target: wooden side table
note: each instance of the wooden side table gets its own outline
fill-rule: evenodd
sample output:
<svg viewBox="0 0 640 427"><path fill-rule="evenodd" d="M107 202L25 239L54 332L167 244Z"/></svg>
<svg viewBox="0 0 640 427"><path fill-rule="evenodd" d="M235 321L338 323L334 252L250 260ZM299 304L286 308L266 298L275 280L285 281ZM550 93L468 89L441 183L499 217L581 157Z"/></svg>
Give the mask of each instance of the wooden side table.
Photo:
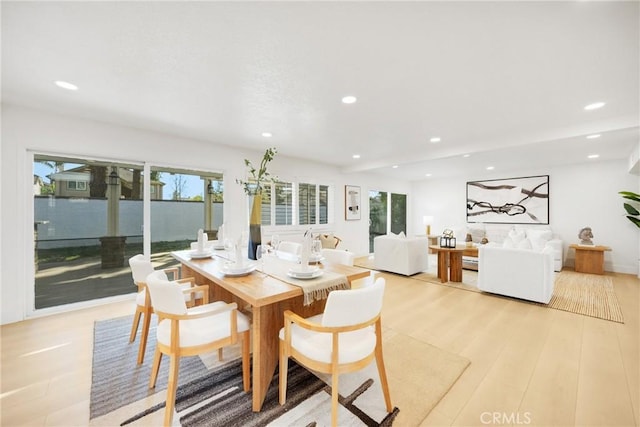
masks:
<svg viewBox="0 0 640 427"><path fill-rule="evenodd" d="M468 248L459 246L455 248L444 248L434 245L430 245L429 248L438 254L438 276L442 283L444 283L450 280L453 282L462 282L462 253Z"/></svg>
<svg viewBox="0 0 640 427"><path fill-rule="evenodd" d="M604 275L604 251L611 251L611 247L596 245L591 246L589 245L584 245L572 244L569 246L575 250L575 271L579 272Z"/></svg>

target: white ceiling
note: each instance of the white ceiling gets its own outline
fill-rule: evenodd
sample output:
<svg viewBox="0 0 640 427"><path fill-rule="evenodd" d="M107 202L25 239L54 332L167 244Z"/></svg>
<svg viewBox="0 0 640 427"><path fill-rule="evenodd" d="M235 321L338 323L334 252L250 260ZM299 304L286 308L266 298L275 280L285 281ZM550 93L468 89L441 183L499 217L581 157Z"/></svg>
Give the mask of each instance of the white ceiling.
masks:
<svg viewBox="0 0 640 427"><path fill-rule="evenodd" d="M586 161L587 154L600 154L597 160L627 158L639 142L639 2L59 2L2 2L2 101L199 139L205 142L260 150L273 145L284 155L340 165L344 171L367 171L401 179L422 180L428 172L435 178L495 165L495 173L521 167L541 167ZM56 80L70 81L80 88L75 92L63 91L52 83ZM607 102L602 109L587 112L582 107L596 101ZM343 95L356 95L359 101L349 106L341 103ZM600 139L586 140L586 134L601 133ZM443 139L438 143L428 142L434 135ZM266 130L274 135L269 139L260 136Z"/></svg>

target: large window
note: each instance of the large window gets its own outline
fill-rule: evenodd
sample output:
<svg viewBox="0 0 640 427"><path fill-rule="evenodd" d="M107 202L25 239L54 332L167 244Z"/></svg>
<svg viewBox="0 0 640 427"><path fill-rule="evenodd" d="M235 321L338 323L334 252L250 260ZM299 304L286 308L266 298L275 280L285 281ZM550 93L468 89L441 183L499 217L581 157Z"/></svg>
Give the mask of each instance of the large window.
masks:
<svg viewBox="0 0 640 427"><path fill-rule="evenodd" d="M298 189L299 225L328 224L328 186L312 184L300 183Z"/></svg>
<svg viewBox="0 0 640 427"><path fill-rule="evenodd" d="M326 185L303 183L295 185L290 182L278 182L265 187L262 194L262 225L307 225L328 224L331 219L329 206L330 202L330 187Z"/></svg>
<svg viewBox="0 0 640 427"><path fill-rule="evenodd" d="M207 233L210 240L216 239L218 227L224 222L223 211L223 192L222 175L197 171L171 168L151 167L152 187L157 189L151 198L151 255L166 253L177 248L182 249L197 239L198 230L202 229Z"/></svg>

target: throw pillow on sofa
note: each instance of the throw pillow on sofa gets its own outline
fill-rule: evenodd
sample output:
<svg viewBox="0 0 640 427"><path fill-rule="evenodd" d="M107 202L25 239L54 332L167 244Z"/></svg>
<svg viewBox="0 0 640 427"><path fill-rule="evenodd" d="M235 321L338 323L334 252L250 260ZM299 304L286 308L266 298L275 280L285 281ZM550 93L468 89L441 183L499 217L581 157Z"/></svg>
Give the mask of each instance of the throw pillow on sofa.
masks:
<svg viewBox="0 0 640 427"><path fill-rule="evenodd" d="M534 248L533 247L530 240L528 239L523 239L523 240L519 242L516 246L518 249L526 249L530 250Z"/></svg>
<svg viewBox="0 0 640 427"><path fill-rule="evenodd" d="M527 237L524 230L511 229L509 232L509 237L516 245L522 241Z"/></svg>

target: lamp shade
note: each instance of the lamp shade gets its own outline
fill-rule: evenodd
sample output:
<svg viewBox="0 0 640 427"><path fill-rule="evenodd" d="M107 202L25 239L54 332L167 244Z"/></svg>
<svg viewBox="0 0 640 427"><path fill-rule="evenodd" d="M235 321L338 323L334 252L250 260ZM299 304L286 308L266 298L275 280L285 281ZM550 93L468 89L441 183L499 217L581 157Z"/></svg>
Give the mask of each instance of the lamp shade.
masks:
<svg viewBox="0 0 640 427"><path fill-rule="evenodd" d="M433 223L434 217L429 215L425 215L424 217L423 215L423 225L430 225Z"/></svg>

